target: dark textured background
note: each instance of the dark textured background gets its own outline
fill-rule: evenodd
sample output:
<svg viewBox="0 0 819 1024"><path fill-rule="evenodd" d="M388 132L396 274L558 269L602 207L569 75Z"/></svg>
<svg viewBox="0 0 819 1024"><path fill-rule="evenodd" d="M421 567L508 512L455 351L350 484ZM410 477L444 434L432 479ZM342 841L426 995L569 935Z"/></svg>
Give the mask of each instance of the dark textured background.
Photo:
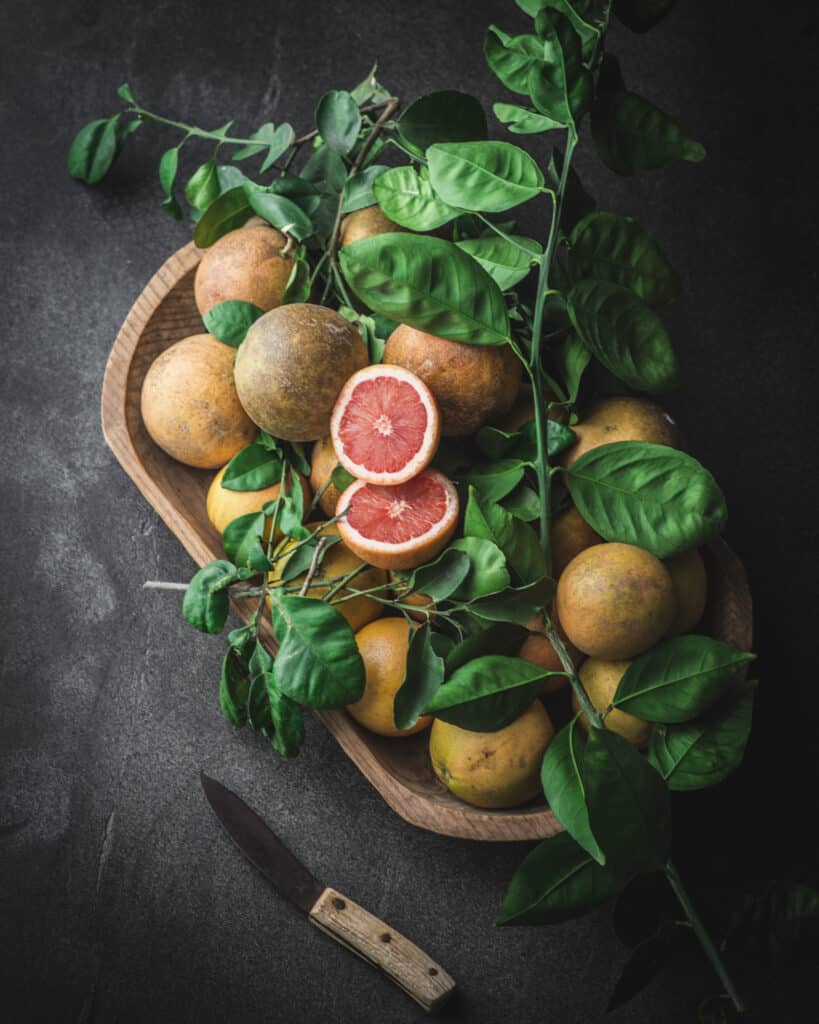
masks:
<svg viewBox="0 0 819 1024"><path fill-rule="evenodd" d="M452 841L415 830L391 812L313 718L302 755L292 763L274 756L262 741L223 724L215 702L220 640L203 638L181 622L178 595L141 591L145 578L186 579L192 570L187 556L120 469L101 438L98 404L103 368L117 329L147 278L189 234L160 211L155 161L172 136L143 128L104 186L89 191L64 172L68 141L83 122L116 110L115 87L127 79L146 105L213 126L233 117L243 129L271 118L309 127L314 101L327 88L353 86L377 56L383 81L404 98L441 86L473 91L488 105L503 92L482 64L481 41L486 24L523 25L511 2L161 2L5 0L0 15L3 196L0 208L3 442L0 448L3 670L0 721L0 986L4 1018L10 1022L411 1022L423 1016L404 995L310 927L262 883L214 826L196 781L202 767L248 796L316 872L417 940L456 976L462 993L446 1017L455 1022L597 1021L624 955L603 913L551 930L495 930L493 922L505 884L527 848ZM665 24L647 37L611 33L629 82L678 117L709 148L708 162L620 180L583 150L578 166L605 207L636 216L660 239L684 277L685 295L668 317L688 379L670 405L727 493L730 541L747 564L756 600L761 689L749 761L732 783L677 803L677 856L694 889L815 869L815 838L799 820L816 812L815 582L816 362L815 17L812 4L683 3ZM718 987L699 956L689 954L611 1022L694 1021L698 1000ZM736 975L755 1009L750 1020L815 1021L816 1010L798 1010L813 981L807 970L768 972L737 963Z"/></svg>

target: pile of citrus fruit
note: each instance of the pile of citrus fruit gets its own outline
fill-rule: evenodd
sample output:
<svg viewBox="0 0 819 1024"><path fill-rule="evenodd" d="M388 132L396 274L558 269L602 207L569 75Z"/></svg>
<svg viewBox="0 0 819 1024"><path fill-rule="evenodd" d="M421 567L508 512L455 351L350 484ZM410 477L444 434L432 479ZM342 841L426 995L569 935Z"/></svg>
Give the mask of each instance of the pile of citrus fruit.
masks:
<svg viewBox="0 0 819 1024"><path fill-rule="evenodd" d="M278 482L252 491L222 486L227 464L253 441L260 429L279 441L312 445L309 469L298 477L307 529L332 541L317 564L288 575L288 557L280 557L269 576L272 586L286 578L304 582L305 597L345 596L336 606L352 628L367 676L363 695L347 709L359 725L383 736L400 737L430 728L429 754L435 775L457 796L477 806L501 808L522 804L540 793L539 771L544 751L555 734L553 701L569 705L563 664L546 635L542 613L529 621L517 656L551 673L531 705L508 725L490 733L468 730L426 713L403 731L395 725L394 700L406 677L410 640L419 623L435 620L435 602L419 592L400 600L408 572L435 559L462 527L463 490L435 465L441 439L467 439L487 425L509 432L520 430L535 415L531 390L522 382L521 365L510 346L467 345L398 324L387 338L381 362L371 363L358 324L330 308L309 303L282 303L293 265L284 234L255 220L227 234L207 250L196 273L195 297L202 316L216 304L237 299L263 310L236 349L205 333L182 339L157 357L144 379L141 408L146 431L167 454L189 466L216 471L207 495L207 517L220 535L239 517L258 512L280 494ZM552 573L558 583L553 607L547 610L595 708L607 712L606 725L640 747L646 744L651 726L623 710L608 710L617 685L632 660L665 638L690 631L702 618L706 597L706 569L696 548L663 561L644 549L621 543L605 543L566 497L551 527ZM581 411L572 444L561 456L564 469L588 451L613 442L641 441L681 448L684 444L673 420L650 400L614 396ZM342 227L342 242L398 229L374 207L351 215ZM272 540L284 555L297 548L294 540L277 531Z"/></svg>

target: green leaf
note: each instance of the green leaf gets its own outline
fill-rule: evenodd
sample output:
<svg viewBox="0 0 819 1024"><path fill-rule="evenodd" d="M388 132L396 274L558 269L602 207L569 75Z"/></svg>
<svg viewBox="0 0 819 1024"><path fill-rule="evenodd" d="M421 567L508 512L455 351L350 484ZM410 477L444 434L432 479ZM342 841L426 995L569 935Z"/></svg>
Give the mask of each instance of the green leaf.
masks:
<svg viewBox="0 0 819 1024"><path fill-rule="evenodd" d="M246 188L255 187L256 191L280 195L290 200L302 209L308 215L312 214L318 206L321 200L321 195L317 187L311 182L297 176L288 174L275 178L272 183L262 188L246 183Z"/></svg>
<svg viewBox="0 0 819 1024"><path fill-rule="evenodd" d="M545 752L541 768L541 780L545 797L551 809L564 827L582 847L601 865L606 863L606 858L590 828L582 770L583 759L586 743L575 717L554 737Z"/></svg>
<svg viewBox="0 0 819 1024"><path fill-rule="evenodd" d="M639 95L625 91L616 60L607 55L600 73L597 98L592 110L591 126L593 138L600 158L616 173L628 176L639 171L661 168L678 159L693 162L700 162L706 155L704 146L687 135L676 120Z"/></svg>
<svg viewBox="0 0 819 1024"><path fill-rule="evenodd" d="M590 362L591 354L589 350L576 334L572 331L567 337L563 345L562 356L565 383L567 391L567 397L572 404L576 403L583 375Z"/></svg>
<svg viewBox="0 0 819 1024"><path fill-rule="evenodd" d="M334 544L340 542L340 537L332 534L323 534L319 537L315 537L300 546L286 559L281 575L282 582L289 582L307 572L312 562L319 539L326 541L318 557L317 566L321 565L329 548Z"/></svg>
<svg viewBox="0 0 819 1024"><path fill-rule="evenodd" d="M207 248L227 233L240 227L252 216L253 212L247 197L244 187L236 187L224 192L210 205L197 224L194 233L194 242L200 248Z"/></svg>
<svg viewBox="0 0 819 1024"><path fill-rule="evenodd" d="M470 613L480 619L496 622L506 622L524 624L533 618L554 596L554 581L544 578L524 587L516 588L510 587L496 593L474 600L469 607Z"/></svg>
<svg viewBox="0 0 819 1024"><path fill-rule="evenodd" d="M508 314L502 292L488 274L469 256L452 243L433 237L403 233L389 233L356 241L343 248L339 255L345 278L360 299L379 315L439 336L466 343L495 345L505 343L509 336Z"/></svg>
<svg viewBox="0 0 819 1024"><path fill-rule="evenodd" d="M461 143L437 143L427 150L430 180L435 191L446 203L459 208L487 212L500 212L534 197L543 191L544 178L537 164L526 151L509 143L496 141Z"/></svg>
<svg viewBox="0 0 819 1024"><path fill-rule="evenodd" d="M814 955L819 945L819 890L798 882L782 880L771 883L763 892L747 895L735 916L727 940L729 949L739 949L747 953L761 955L777 964L793 963L802 957Z"/></svg>
<svg viewBox="0 0 819 1024"><path fill-rule="evenodd" d="M662 559L703 544L718 534L724 525L727 515L724 498L713 476L691 456L666 446L640 442L623 441L604 445L587 452L573 463L567 473L568 488L581 515L606 541L617 541L643 547Z"/></svg>
<svg viewBox="0 0 819 1024"><path fill-rule="evenodd" d="M227 490L244 492L262 490L279 483L281 478L283 462L279 454L269 451L257 443L252 443L241 450L229 463L222 478L221 487Z"/></svg>
<svg viewBox="0 0 819 1024"><path fill-rule="evenodd" d="M585 217L572 231L568 256L568 272L573 283L587 277L627 287L650 305L655 306L672 302L679 296L680 284L679 279L657 243L646 234L636 221L613 213L595 212Z"/></svg>
<svg viewBox="0 0 819 1024"><path fill-rule="evenodd" d="M705 998L698 1006L697 1017L698 1024L733 1024L741 1019L726 992L721 992Z"/></svg>
<svg viewBox="0 0 819 1024"><path fill-rule="evenodd" d="M498 921L498 925L542 925L559 923L588 912L603 903L621 888L622 881L610 868L601 866L565 831L540 843L526 858L513 877L504 898L502 911Z"/></svg>
<svg viewBox="0 0 819 1024"><path fill-rule="evenodd" d="M236 565L224 560L215 560L202 568L193 576L184 594L182 612L185 621L200 631L215 634L220 633L227 619L229 607L229 597L224 587L237 578Z"/></svg>
<svg viewBox="0 0 819 1024"><path fill-rule="evenodd" d="M479 430L475 440L481 452L489 458L497 460L511 456L534 467L537 460L537 438L535 421L531 420L518 431L514 432L503 431L495 427L484 427ZM562 453L576 441L576 433L557 420L547 419L547 448L550 459Z"/></svg>
<svg viewBox="0 0 819 1024"><path fill-rule="evenodd" d="M540 499L536 492L526 484L520 484L502 500L502 504L511 514L525 522L531 522L539 517L540 505Z"/></svg>
<svg viewBox="0 0 819 1024"><path fill-rule="evenodd" d="M608 729L590 729L583 760L583 776L590 827L610 866L623 878L645 871L662 868L668 859L671 839L670 799L664 781L656 770L628 740Z"/></svg>
<svg viewBox="0 0 819 1024"><path fill-rule="evenodd" d="M552 3L536 17L535 28L544 45L544 64L530 68L529 77L530 94L536 108L543 113L565 123L576 137L575 126L589 109L594 91L592 75L584 65L584 49L581 45L581 40L570 19L557 9L558 4ZM563 10L574 10L566 2ZM593 48L597 40L592 40Z"/></svg>
<svg viewBox="0 0 819 1024"><path fill-rule="evenodd" d="M431 700L444 680L444 660L433 651L429 624L424 624L413 632L410 638L404 681L394 697L394 722L397 729L408 729L415 725L425 705Z"/></svg>
<svg viewBox="0 0 819 1024"><path fill-rule="evenodd" d="M509 236L512 242L495 234L475 239L467 239L457 242L458 247L476 259L503 291L509 290L526 277L542 253L542 248L538 242L518 235Z"/></svg>
<svg viewBox="0 0 819 1024"><path fill-rule="evenodd" d="M337 152L323 145L311 154L301 173L301 178L309 183L323 186L323 191L333 194L340 194L346 182L347 172L343 159Z"/></svg>
<svg viewBox="0 0 819 1024"><path fill-rule="evenodd" d="M118 96L127 102L135 105L136 101L134 97L131 89L128 83L123 83L118 87L117 92Z"/></svg>
<svg viewBox="0 0 819 1024"><path fill-rule="evenodd" d="M654 311L640 298L627 288L607 282L587 279L579 282L572 287L568 297L568 310L572 322L582 340L605 367L619 379L634 389L654 394L667 391L677 384L679 375L678 364L666 330Z"/></svg>
<svg viewBox="0 0 819 1024"><path fill-rule="evenodd" d="M298 241L302 241L312 235L314 229L311 219L300 206L283 195L246 187L247 200L253 212L281 231L291 235Z"/></svg>
<svg viewBox="0 0 819 1024"><path fill-rule="evenodd" d="M422 711L464 729L479 732L494 732L506 727L523 713L542 690L545 679L551 674L532 663L519 658L496 655L485 655L467 663L456 670L449 679L426 704Z"/></svg>
<svg viewBox="0 0 819 1024"><path fill-rule="evenodd" d="M283 298L283 304L301 303L309 301L311 291L310 276L310 264L304 257L297 257L294 261Z"/></svg>
<svg viewBox="0 0 819 1024"><path fill-rule="evenodd" d="M676 0L613 0L613 11L617 18L632 31L641 33L648 31L668 15L675 5Z"/></svg>
<svg viewBox="0 0 819 1024"><path fill-rule="evenodd" d="M225 528L222 535L225 552L238 566L260 567L260 571L268 568L266 556L260 540L264 534L265 524L265 515L261 512L251 512L235 518Z"/></svg>
<svg viewBox="0 0 819 1024"><path fill-rule="evenodd" d="M316 125L323 142L330 149L342 155L348 154L355 145L361 125L361 116L357 104L349 92L341 90L330 90L321 97L316 112Z"/></svg>
<svg viewBox="0 0 819 1024"><path fill-rule="evenodd" d="M701 718L689 722L654 727L650 741L649 758L672 790L692 790L705 788L721 782L737 768L741 762L750 732L753 707L753 690L748 689L739 698L722 702L712 708Z"/></svg>
<svg viewBox="0 0 819 1024"><path fill-rule="evenodd" d="M459 211L445 203L435 195L426 173L421 173L411 166L401 166L389 170L379 176L373 184L373 193L383 213L397 224L415 231L430 231L447 223L457 216Z"/></svg>
<svg viewBox="0 0 819 1024"><path fill-rule="evenodd" d="M373 187L376 179L389 170L385 165L373 164L349 179L346 183L344 189L344 198L342 213L347 214L374 205L377 201Z"/></svg>
<svg viewBox="0 0 819 1024"><path fill-rule="evenodd" d="M512 491L521 481L525 471L526 463L514 458L508 459L504 458L493 462L475 465L470 471L459 474L459 480L466 485L472 485L479 493L482 499L490 501L499 501Z"/></svg>
<svg viewBox="0 0 819 1024"><path fill-rule="evenodd" d="M545 558L537 535L532 527L518 519L497 503L481 499L474 487L470 487L465 515L464 530L465 535L491 541L500 549L519 582L524 585L531 583L546 575Z"/></svg>
<svg viewBox="0 0 819 1024"><path fill-rule="evenodd" d="M331 480L332 484L341 493L356 480L351 474L339 464L334 469L331 475Z"/></svg>
<svg viewBox="0 0 819 1024"><path fill-rule="evenodd" d="M220 189L215 161L211 160L199 166L185 185L185 196L189 204L196 209L205 211L220 194Z"/></svg>
<svg viewBox="0 0 819 1024"><path fill-rule="evenodd" d="M298 704L281 692L275 673L265 674L265 680L273 734L270 738L274 749L283 756L292 757L298 754L304 739L304 722Z"/></svg>
<svg viewBox="0 0 819 1024"><path fill-rule="evenodd" d="M655 934L639 943L631 952L623 967L607 1004L606 1012L610 1012L623 1005L645 988L655 979L680 944L680 930L676 924L670 923Z"/></svg>
<svg viewBox="0 0 819 1024"><path fill-rule="evenodd" d="M246 672L235 650L230 646L223 658L220 681L219 699L221 711L226 720L239 728L247 722L247 713L246 709L250 682Z"/></svg>
<svg viewBox="0 0 819 1024"><path fill-rule="evenodd" d="M660 872L638 874L628 883L617 897L612 912L612 925L618 940L631 949L654 935L662 928L673 920L679 910L664 874Z"/></svg>
<svg viewBox="0 0 819 1024"><path fill-rule="evenodd" d="M111 118L92 121L79 130L70 147L68 157L68 170L70 175L90 185L98 183L109 170L115 158L117 150L117 130L119 114Z"/></svg>
<svg viewBox="0 0 819 1024"><path fill-rule="evenodd" d="M593 6L586 2L576 2L572 3L567 0L535 0L527 5L537 9L528 12L535 18L545 8L555 11L564 16L579 39L581 51L580 55L585 63L589 63L593 57L601 36L601 30L600 23L588 20L589 15L594 15ZM522 2L518 5L523 7Z"/></svg>
<svg viewBox="0 0 819 1024"><path fill-rule="evenodd" d="M434 602L446 599L456 591L471 571L471 561L468 553L449 546L436 559L414 570L407 579L407 593L416 593L426 595Z"/></svg>
<svg viewBox="0 0 819 1024"><path fill-rule="evenodd" d="M357 701L363 693L365 682L364 665L357 647L352 629L337 609L322 601L311 598L290 595L280 596L274 592L272 596L272 620L274 632L280 645L276 658L276 679L281 692L292 699L313 708L341 707Z"/></svg>
<svg viewBox="0 0 819 1024"><path fill-rule="evenodd" d="M473 537L463 537L453 542L448 549L466 553L470 563L469 572L452 596L455 601L468 602L480 597L498 592L511 584L504 555L500 548L490 540Z"/></svg>
<svg viewBox="0 0 819 1024"><path fill-rule="evenodd" d="M398 122L399 135L403 143L421 157L428 147L439 142L461 142L485 139L487 134L486 119L480 103L475 97L455 90L445 90L427 94L414 101L402 114Z"/></svg>
<svg viewBox="0 0 819 1024"><path fill-rule="evenodd" d="M159 177L162 188L168 198L172 197L175 180L177 174L179 157L179 147L172 147L165 151L160 158L159 167Z"/></svg>
<svg viewBox="0 0 819 1024"><path fill-rule="evenodd" d="M726 693L726 689L735 679L739 671L756 656L706 636L686 635L665 640L632 662L618 684L613 704L647 721L666 723L686 722L700 715Z"/></svg>
<svg viewBox="0 0 819 1024"><path fill-rule="evenodd" d="M474 659L490 654L511 656L516 655L529 633L520 625L514 623L500 622L492 625L454 645L445 658L446 674L450 675L459 668Z"/></svg>
<svg viewBox="0 0 819 1024"><path fill-rule="evenodd" d="M260 173L265 173L280 156L291 146L295 139L295 134L291 125L284 123L276 128L270 121L261 126L250 138L257 141L242 147L233 153L233 161L240 161L267 150L265 157L260 168Z"/></svg>
<svg viewBox="0 0 819 1024"><path fill-rule="evenodd" d="M565 127L561 123L533 109L517 105L497 102L493 106L493 111L498 120L513 134L535 134Z"/></svg>
<svg viewBox="0 0 819 1024"><path fill-rule="evenodd" d="M510 90L519 94L529 95L529 71L543 61L544 49L542 41L532 34L525 34L512 37L493 24L488 30L484 39L484 54L488 65L502 83Z"/></svg>
<svg viewBox="0 0 819 1024"><path fill-rule="evenodd" d="M251 303L241 300L225 300L211 307L203 316L203 321L207 331L224 343L237 348L244 339L249 328L265 311Z"/></svg>

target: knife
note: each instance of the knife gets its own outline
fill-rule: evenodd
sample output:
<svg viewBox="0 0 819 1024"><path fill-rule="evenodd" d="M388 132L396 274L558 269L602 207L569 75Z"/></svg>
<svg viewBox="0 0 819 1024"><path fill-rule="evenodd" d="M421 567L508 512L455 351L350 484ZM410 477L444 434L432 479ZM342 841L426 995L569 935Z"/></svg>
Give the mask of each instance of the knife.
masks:
<svg viewBox="0 0 819 1024"><path fill-rule="evenodd" d="M247 859L263 874L278 892L307 913L310 922L384 973L428 1012L440 1006L453 992L455 983L448 973L408 939L347 897L319 882L270 829L260 816L233 792L203 772L200 778L206 797L222 826Z"/></svg>

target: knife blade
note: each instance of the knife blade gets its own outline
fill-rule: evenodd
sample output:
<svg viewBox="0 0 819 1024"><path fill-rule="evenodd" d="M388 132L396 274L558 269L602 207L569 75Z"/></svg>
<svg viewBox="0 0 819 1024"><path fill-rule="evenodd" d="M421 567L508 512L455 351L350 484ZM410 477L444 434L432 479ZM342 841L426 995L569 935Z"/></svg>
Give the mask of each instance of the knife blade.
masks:
<svg viewBox="0 0 819 1024"><path fill-rule="evenodd" d="M384 973L427 1011L436 1010L452 993L456 984L443 968L397 931L333 888L324 886L281 841L258 814L237 795L218 781L201 772L200 779L206 798L221 824L237 847L278 892L308 914L310 922Z"/></svg>

